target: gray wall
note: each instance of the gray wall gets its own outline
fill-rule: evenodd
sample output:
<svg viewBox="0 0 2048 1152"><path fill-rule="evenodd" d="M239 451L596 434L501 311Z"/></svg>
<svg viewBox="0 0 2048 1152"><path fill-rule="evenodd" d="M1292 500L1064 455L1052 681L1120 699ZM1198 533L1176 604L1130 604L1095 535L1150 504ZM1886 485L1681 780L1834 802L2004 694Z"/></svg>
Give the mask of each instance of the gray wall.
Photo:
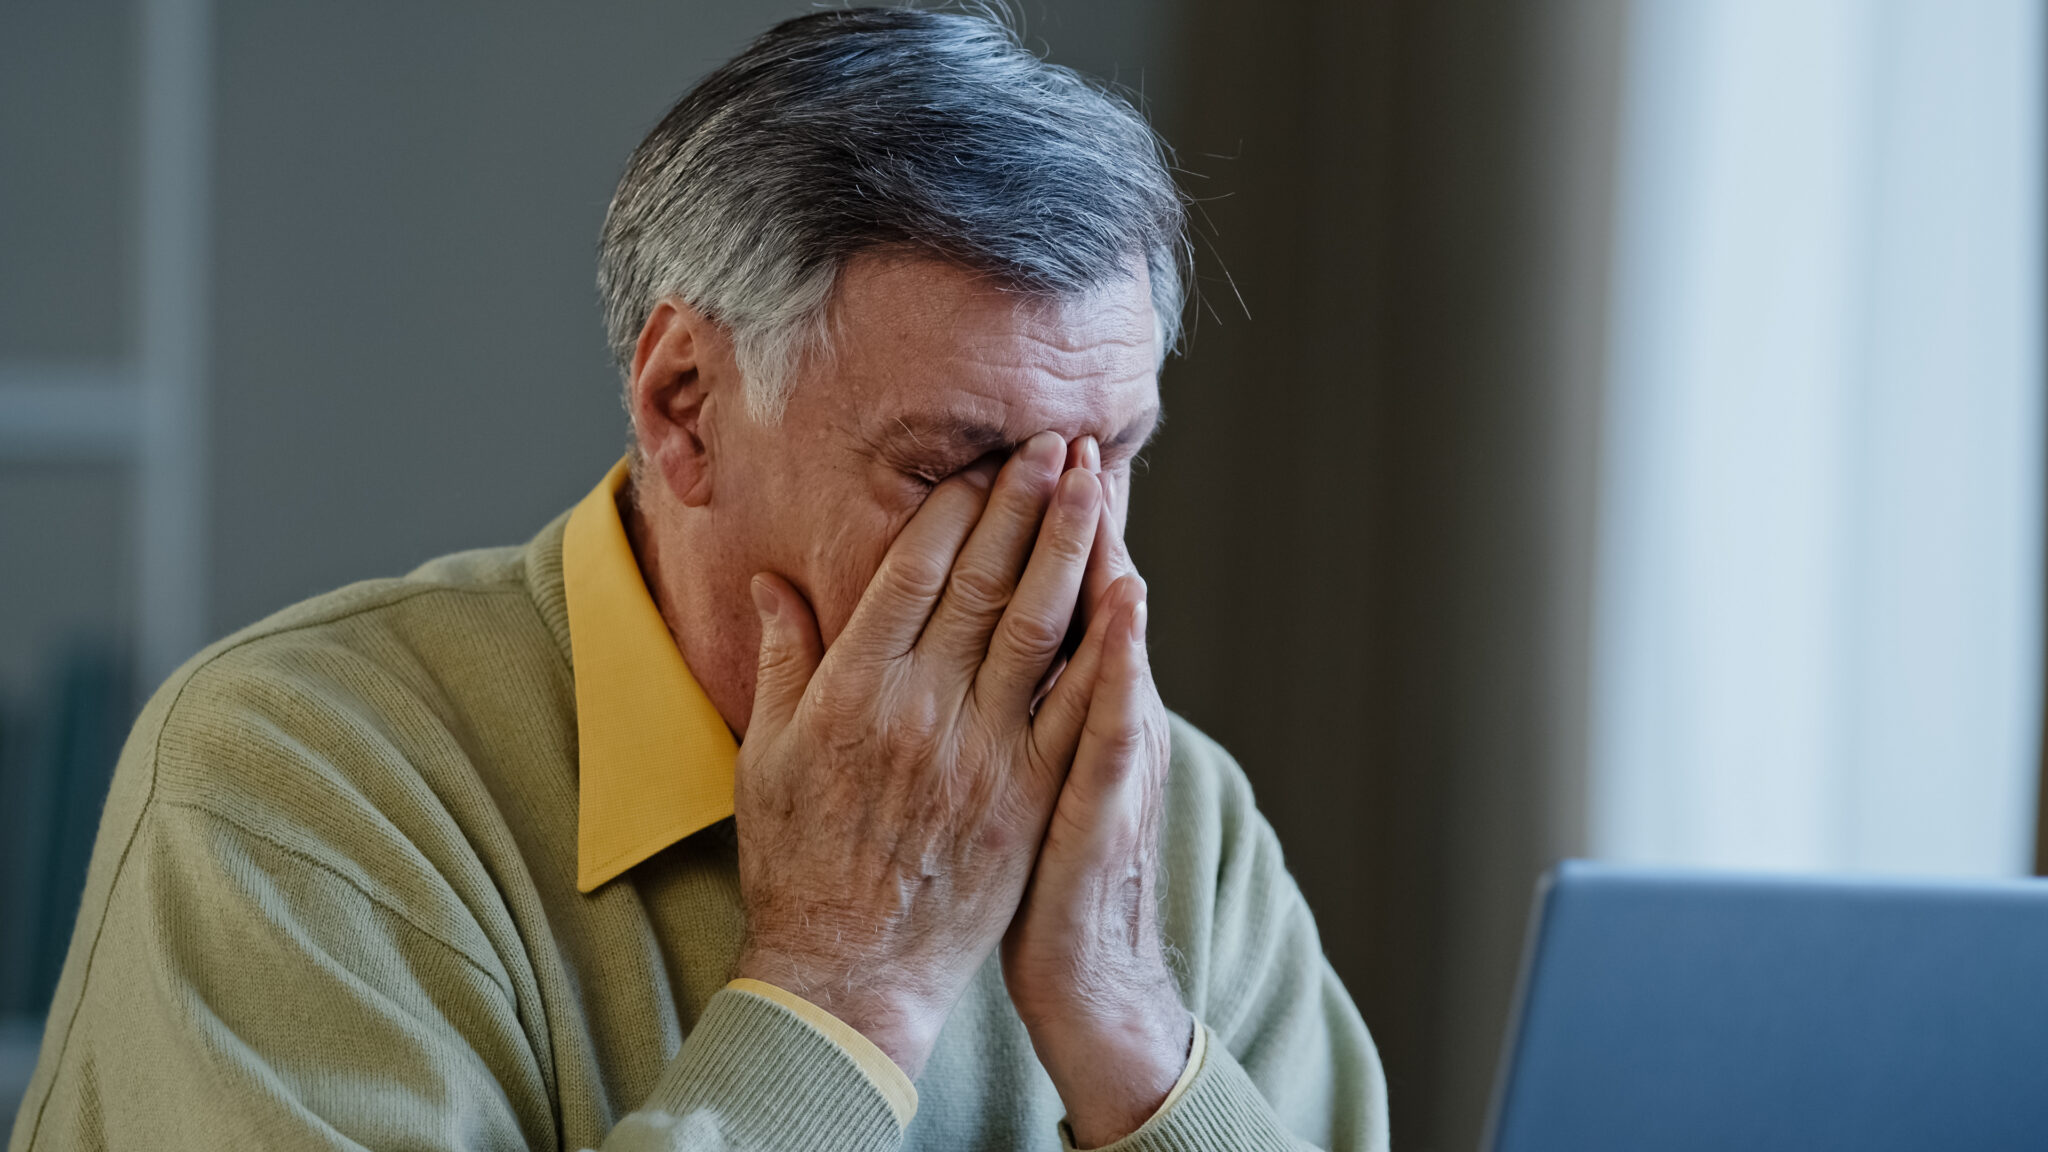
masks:
<svg viewBox="0 0 2048 1152"><path fill-rule="evenodd" d="M621 449L624 427L593 304L591 251L611 186L626 154L676 95L768 21L802 10L803 3L576 5L347 5L231 0L218 8L212 495L212 624L223 631L341 582L397 573L446 550L522 541L589 487Z"/></svg>
<svg viewBox="0 0 2048 1152"><path fill-rule="evenodd" d="M0 356L43 360L119 356L131 350L134 315L127 286L133 276L136 151L135 13L125 0L67 0L63 3L13 3L0 7Z"/></svg>
<svg viewBox="0 0 2048 1152"><path fill-rule="evenodd" d="M118 361L132 353L136 155L133 14L123 0L77 0L73 4L0 4L0 385L13 374L9 366ZM102 462L0 457L0 708L33 692L38 656L83 632L125 632L134 604L128 583L130 507L126 470Z"/></svg>

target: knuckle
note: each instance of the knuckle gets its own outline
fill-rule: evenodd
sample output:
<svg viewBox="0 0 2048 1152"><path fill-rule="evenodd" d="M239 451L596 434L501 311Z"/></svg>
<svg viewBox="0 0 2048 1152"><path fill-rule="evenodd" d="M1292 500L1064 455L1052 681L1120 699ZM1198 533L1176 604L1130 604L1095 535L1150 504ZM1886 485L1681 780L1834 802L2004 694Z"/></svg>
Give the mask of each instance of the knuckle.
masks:
<svg viewBox="0 0 2048 1152"><path fill-rule="evenodd" d="M909 596L920 600L935 597L945 586L949 577L948 566L944 558L920 551L908 551L890 557L887 563L888 581Z"/></svg>
<svg viewBox="0 0 2048 1152"><path fill-rule="evenodd" d="M947 584L947 597L967 609L985 612L999 610L1007 603L1012 591L1007 580L984 566L973 564L961 564L953 569Z"/></svg>
<svg viewBox="0 0 2048 1152"><path fill-rule="evenodd" d="M823 727L832 732L856 732L862 729L868 702L857 693L848 691L845 685L835 679L824 684L822 690L812 694L814 707L812 713Z"/></svg>
<svg viewBox="0 0 2048 1152"><path fill-rule="evenodd" d="M939 727L935 709L911 706L899 710L881 723L879 730L880 745L889 761L898 764L927 762L935 756L939 740Z"/></svg>
<svg viewBox="0 0 2048 1152"><path fill-rule="evenodd" d="M1120 723L1094 726L1090 734L1093 739L1120 769L1135 764L1148 749L1149 742L1141 725Z"/></svg>
<svg viewBox="0 0 2048 1152"><path fill-rule="evenodd" d="M803 662L801 653L780 645L765 645L760 655L758 665L762 680L779 680L799 670Z"/></svg>
<svg viewBox="0 0 2048 1152"><path fill-rule="evenodd" d="M1002 471L990 494L989 511L1022 523L1035 521L1043 515L1047 503L1057 486L1059 478L1057 474L1050 475L1027 468L1013 468Z"/></svg>
<svg viewBox="0 0 2048 1152"><path fill-rule="evenodd" d="M1066 623L1048 618L1043 613L1024 611L1013 611L1005 615L1000 627L1001 637L1008 647L1033 655L1049 655L1057 650L1064 640L1067 632Z"/></svg>
<svg viewBox="0 0 2048 1152"><path fill-rule="evenodd" d="M1039 551L1050 559L1068 563L1085 559L1093 547L1092 523L1073 513L1059 517L1059 521L1040 537Z"/></svg>
<svg viewBox="0 0 2048 1152"><path fill-rule="evenodd" d="M1120 728L1109 735L1106 741L1106 747L1119 764L1134 768L1141 759L1141 755L1145 750L1145 743L1139 733L1129 728Z"/></svg>

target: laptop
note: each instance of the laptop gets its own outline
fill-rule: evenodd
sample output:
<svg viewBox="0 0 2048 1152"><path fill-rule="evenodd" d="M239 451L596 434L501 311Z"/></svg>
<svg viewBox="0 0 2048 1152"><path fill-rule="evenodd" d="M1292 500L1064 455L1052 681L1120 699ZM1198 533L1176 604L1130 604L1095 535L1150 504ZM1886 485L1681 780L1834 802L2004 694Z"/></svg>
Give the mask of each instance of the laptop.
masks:
<svg viewBox="0 0 2048 1152"><path fill-rule="evenodd" d="M2048 1152L2048 881L1892 881L1674 872L1566 862L1541 883L1484 1147L1490 1152L1812 1152L1839 1149L1849 1152Z"/></svg>

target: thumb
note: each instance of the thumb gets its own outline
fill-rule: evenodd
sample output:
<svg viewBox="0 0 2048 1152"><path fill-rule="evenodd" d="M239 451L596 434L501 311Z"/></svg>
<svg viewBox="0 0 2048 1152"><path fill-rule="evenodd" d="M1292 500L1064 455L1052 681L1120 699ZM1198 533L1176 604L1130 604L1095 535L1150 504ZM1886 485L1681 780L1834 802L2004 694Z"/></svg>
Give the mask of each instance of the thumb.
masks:
<svg viewBox="0 0 2048 1152"><path fill-rule="evenodd" d="M762 572L752 579L751 588L761 628L758 664L752 711L748 723L748 733L778 730L790 722L820 661L823 647L812 611L800 593L780 576Z"/></svg>

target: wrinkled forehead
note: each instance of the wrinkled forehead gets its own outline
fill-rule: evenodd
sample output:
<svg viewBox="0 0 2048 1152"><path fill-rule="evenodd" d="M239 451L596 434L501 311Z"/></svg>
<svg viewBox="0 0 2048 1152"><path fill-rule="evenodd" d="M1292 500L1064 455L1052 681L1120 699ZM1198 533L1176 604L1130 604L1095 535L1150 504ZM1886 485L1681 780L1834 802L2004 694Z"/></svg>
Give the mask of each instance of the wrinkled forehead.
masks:
<svg viewBox="0 0 2048 1152"><path fill-rule="evenodd" d="M871 437L890 430L981 431L1013 445L1046 428L1071 438L1086 434L1108 441L1157 410L1158 329L1141 263L1132 278L1073 298L1045 299L1007 291L982 276L937 260L898 258L855 260L842 274L835 296L831 327L831 389L842 401L837 419Z"/></svg>

